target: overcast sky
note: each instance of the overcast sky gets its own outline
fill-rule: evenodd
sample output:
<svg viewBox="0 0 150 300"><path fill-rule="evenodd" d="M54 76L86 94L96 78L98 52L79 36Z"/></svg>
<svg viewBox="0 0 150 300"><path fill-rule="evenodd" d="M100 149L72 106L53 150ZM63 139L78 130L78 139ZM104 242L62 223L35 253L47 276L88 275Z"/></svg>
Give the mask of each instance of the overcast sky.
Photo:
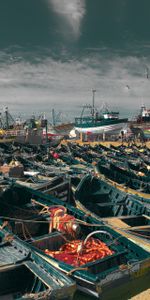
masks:
<svg viewBox="0 0 150 300"><path fill-rule="evenodd" d="M72 0L1 0L0 5L0 94L0 109L7 105L12 112L27 114L45 112L50 113L53 107L58 111L62 111L66 118L70 118L80 112L80 106L86 103L90 103L92 98L92 88L96 89L96 105L100 108L104 102L114 108L118 108L122 115L135 115L143 102L149 107L150 86L149 82L150 58L149 52L150 48L150 0L129 0Z"/></svg>

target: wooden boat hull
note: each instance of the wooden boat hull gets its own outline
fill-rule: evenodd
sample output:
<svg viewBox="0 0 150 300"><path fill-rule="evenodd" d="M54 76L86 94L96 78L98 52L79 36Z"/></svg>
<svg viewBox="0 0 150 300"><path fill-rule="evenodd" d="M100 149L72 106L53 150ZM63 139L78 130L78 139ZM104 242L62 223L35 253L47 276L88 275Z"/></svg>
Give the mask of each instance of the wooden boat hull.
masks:
<svg viewBox="0 0 150 300"><path fill-rule="evenodd" d="M143 248L150 253L150 217L148 217L144 215L140 216L118 217L107 218L103 219L104 222L109 225L123 235L138 245Z"/></svg>
<svg viewBox="0 0 150 300"><path fill-rule="evenodd" d="M97 172L100 174L102 174L112 180L117 182L117 183L126 185L126 186L141 192L144 193L150 194L150 186L149 182L144 182L138 179L134 178L131 177L133 176L129 176L126 174L124 174L121 172L114 171L113 169L103 165L100 163L98 163L97 168Z"/></svg>
<svg viewBox="0 0 150 300"><path fill-rule="evenodd" d="M118 287L122 286L124 289L124 284L131 281L135 276L140 277L142 274L145 275L149 272L150 262L149 258L144 262L136 263L130 268L124 265L120 265L118 269L113 266L113 259L115 260L114 256L111 261L113 267L108 270L107 267L107 262L109 265L109 259L101 261L90 264L83 265L83 268L79 268L79 270L75 268L74 269L68 265L50 257L50 256L44 254L42 250L49 245L50 250L54 246L55 242L54 241L56 237L58 244L58 236L47 236L36 239L37 241L31 242L33 251L34 250L47 261L54 265L60 270L71 276L76 281L78 290L79 290L87 294L98 298L105 293L108 288L112 289L117 286ZM122 258L120 255L120 261Z"/></svg>
<svg viewBox="0 0 150 300"><path fill-rule="evenodd" d="M127 123L124 119L121 123L121 120L118 121L120 122L112 121L107 123L105 120L106 125L105 123L104 125L99 122L101 124L94 126L95 125L91 126L90 125L87 127L77 127L77 125L74 129L80 133L90 134L101 134L105 133L114 134L119 134L119 133L123 127L124 128Z"/></svg>
<svg viewBox="0 0 150 300"><path fill-rule="evenodd" d="M25 243L21 241L7 230L1 229L0 232L0 298L6 296L8 300L10 294L12 299L23 300L38 299L42 300L49 299L54 300L61 299L72 299L76 288L75 283L70 279L61 273L35 253L34 253L27 247Z"/></svg>

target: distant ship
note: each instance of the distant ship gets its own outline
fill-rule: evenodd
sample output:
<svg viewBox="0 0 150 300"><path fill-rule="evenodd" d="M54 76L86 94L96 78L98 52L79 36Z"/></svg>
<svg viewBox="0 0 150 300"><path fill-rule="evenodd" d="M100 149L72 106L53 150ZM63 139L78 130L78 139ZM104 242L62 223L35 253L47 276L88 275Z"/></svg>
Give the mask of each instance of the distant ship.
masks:
<svg viewBox="0 0 150 300"><path fill-rule="evenodd" d="M75 118L75 122L74 131L78 133L89 134L95 134L93 135L102 134L119 134L120 131L127 125L128 119L126 118L119 118L119 112L113 111L109 111L109 109L105 107L105 110L99 113L95 107L94 100L94 96L95 90L93 90L93 105L88 105L84 106L80 117ZM89 108L90 110L90 114L86 116L83 116L85 108Z"/></svg>
<svg viewBox="0 0 150 300"><path fill-rule="evenodd" d="M140 112L137 118L137 123L145 123L150 122L150 109L147 109L145 105L142 105Z"/></svg>
<svg viewBox="0 0 150 300"><path fill-rule="evenodd" d="M145 138L148 139L150 139L150 109L147 109L145 105L143 104L140 109L140 111L138 115L134 117L135 118L131 121L130 122L130 126L136 128L138 128L142 130Z"/></svg>

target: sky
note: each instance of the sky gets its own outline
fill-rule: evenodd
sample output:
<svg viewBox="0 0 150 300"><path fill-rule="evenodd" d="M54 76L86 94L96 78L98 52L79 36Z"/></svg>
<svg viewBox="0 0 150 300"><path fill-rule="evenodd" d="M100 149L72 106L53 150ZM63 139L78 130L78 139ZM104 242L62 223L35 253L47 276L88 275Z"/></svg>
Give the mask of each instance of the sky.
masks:
<svg viewBox="0 0 150 300"><path fill-rule="evenodd" d="M33 113L38 114L45 112L49 118L53 107L64 119L69 120L80 114L82 105L92 103L92 89L96 89L95 102L97 107L101 108L104 103L112 108L120 110L120 115L132 117L137 114L142 103L150 107L150 83L150 0L25 0L0 0L0 111L7 105L12 114L26 116Z"/></svg>

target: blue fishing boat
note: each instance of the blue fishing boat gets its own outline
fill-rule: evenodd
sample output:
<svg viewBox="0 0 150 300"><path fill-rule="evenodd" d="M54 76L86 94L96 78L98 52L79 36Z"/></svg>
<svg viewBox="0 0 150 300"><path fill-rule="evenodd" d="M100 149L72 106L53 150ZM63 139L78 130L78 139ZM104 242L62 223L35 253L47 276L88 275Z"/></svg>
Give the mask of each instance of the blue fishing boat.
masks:
<svg viewBox="0 0 150 300"><path fill-rule="evenodd" d="M120 190L117 186L103 180L94 176L86 175L74 188L74 192L76 200L76 205L85 212L90 214L110 225L121 233L139 244L143 247L150 252L150 198L144 198L134 194L129 193L124 189Z"/></svg>
<svg viewBox="0 0 150 300"><path fill-rule="evenodd" d="M119 134L123 128L127 125L128 119L126 118L119 118L119 112L117 111L110 111L106 105L104 106L106 107L99 112L96 108L95 105L95 94L96 90L93 90L93 96L92 105L87 105L83 106L83 109L80 117L76 117L75 120L74 131L70 132L75 135L75 133L79 134L94 135L115 134ZM86 108L87 110L88 108L89 112L89 113L85 115Z"/></svg>

